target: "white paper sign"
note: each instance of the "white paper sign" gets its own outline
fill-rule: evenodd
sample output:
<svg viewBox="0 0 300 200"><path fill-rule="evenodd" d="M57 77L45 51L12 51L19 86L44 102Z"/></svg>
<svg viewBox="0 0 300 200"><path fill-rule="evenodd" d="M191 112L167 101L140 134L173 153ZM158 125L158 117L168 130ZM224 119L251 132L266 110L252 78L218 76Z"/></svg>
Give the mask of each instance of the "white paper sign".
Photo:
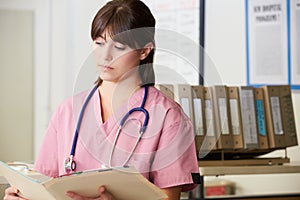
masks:
<svg viewBox="0 0 300 200"><path fill-rule="evenodd" d="M287 19L287 7L286 0L248 0L248 14L247 18L248 32L248 46L248 76L249 84L288 84L288 58Z"/></svg>
<svg viewBox="0 0 300 200"><path fill-rule="evenodd" d="M291 84L294 85L298 86L300 90L300 0L293 0L291 1L290 2L290 24L291 32L290 30L291 36L290 40L291 54Z"/></svg>

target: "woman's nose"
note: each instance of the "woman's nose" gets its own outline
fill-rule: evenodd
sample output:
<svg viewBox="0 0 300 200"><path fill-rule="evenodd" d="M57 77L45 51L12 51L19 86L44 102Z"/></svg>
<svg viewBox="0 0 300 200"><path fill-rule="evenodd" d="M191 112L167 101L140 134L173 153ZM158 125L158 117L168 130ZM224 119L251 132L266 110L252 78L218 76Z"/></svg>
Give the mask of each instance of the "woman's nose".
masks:
<svg viewBox="0 0 300 200"><path fill-rule="evenodd" d="M105 53L105 55L104 59L107 61L111 61L113 58L111 54L112 53Z"/></svg>
<svg viewBox="0 0 300 200"><path fill-rule="evenodd" d="M113 58L112 51L111 53L111 49L112 48L109 47L105 48L103 52L104 56L104 60L107 61L111 61Z"/></svg>

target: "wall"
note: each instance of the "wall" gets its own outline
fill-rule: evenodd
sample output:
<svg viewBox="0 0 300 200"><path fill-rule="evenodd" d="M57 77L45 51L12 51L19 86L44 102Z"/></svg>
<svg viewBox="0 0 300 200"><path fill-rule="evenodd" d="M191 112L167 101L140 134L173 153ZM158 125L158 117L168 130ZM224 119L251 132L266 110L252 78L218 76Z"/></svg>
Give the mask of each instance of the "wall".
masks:
<svg viewBox="0 0 300 200"><path fill-rule="evenodd" d="M40 141L43 136L43 134L48 123L48 105L48 97L47 92L49 76L48 77L49 61L49 40L48 36L49 31L48 26L48 10L49 8L47 0L37 0L39 1L31 0L26 1L18 0L0 0L0 9L9 11L32 12L33 18L31 22L31 35L28 35L28 39L32 38L32 41L22 41L18 44L12 43L11 46L14 45L20 49L26 49L21 55L25 55L29 52L34 53L25 59L30 58L32 63L29 64L32 72L28 74L26 71L23 75L24 80L31 80L34 82L33 91L29 91L31 94L30 104L34 107L33 109L22 103L22 98L19 97L17 102L10 102L18 104L23 111L28 112L28 117L29 119L31 114L33 118L33 123L31 123L32 129L30 135L20 131L20 134L25 134L18 138L20 143L23 139L19 139L25 136L24 141L31 137L34 138L30 142L33 147L23 151L26 153L21 157L15 157L10 159L33 161L34 153L39 145L36 141ZM16 42L22 39L22 31L17 31L16 27L9 30L4 30L8 32L11 31L11 33L4 36L3 40L12 41ZM9 52L7 51L9 50L1 49L2 56ZM11 150L14 151L14 145L6 143ZM7 132L1 132L2 137L9 136ZM22 83L15 79L14 82L22 86ZM14 63L18 62L18 58L13 58L15 59ZM20 67L25 67L21 70L26 70L25 66L20 65ZM20 46L21 44L25 44L24 48ZM15 55L7 55L7 57L12 57ZM19 23L17 19L15 23ZM6 95L3 92L2 95ZM4 113L5 116L8 113ZM29 49L32 48L32 51Z"/></svg>
<svg viewBox="0 0 300 200"><path fill-rule="evenodd" d="M0 25L1 29L0 36L0 67L0 89L1 93L0 116L0 120L1 124L0 129L0 144L1 148L0 155L0 160L10 161L23 159L24 160L29 161L33 160L33 80L33 33L33 11L21 11L1 10L0 8ZM22 32L22 36L20 36L20 32Z"/></svg>
<svg viewBox="0 0 300 200"><path fill-rule="evenodd" d="M205 47L207 55L213 62L217 71L221 77L222 82L216 82L216 84L241 85L246 85L246 60L245 55L246 51L245 42L245 1L241 0L206 0L206 20ZM290 174L288 175L281 175L277 176L273 175L243 176L234 176L218 177L221 179L228 179L234 181L238 184L237 194L243 194L245 193L250 194L257 193L261 194L268 193L281 193L287 191L296 191L300 192L300 174ZM300 93L294 90L292 96L293 99L298 141L300 140ZM292 162L300 163L300 146L288 148L288 156ZM284 151L276 151L264 156L267 157L284 157ZM206 74L208 79L214 79L215 74L211 73L210 74ZM204 72L209 72L210 70L206 68Z"/></svg>

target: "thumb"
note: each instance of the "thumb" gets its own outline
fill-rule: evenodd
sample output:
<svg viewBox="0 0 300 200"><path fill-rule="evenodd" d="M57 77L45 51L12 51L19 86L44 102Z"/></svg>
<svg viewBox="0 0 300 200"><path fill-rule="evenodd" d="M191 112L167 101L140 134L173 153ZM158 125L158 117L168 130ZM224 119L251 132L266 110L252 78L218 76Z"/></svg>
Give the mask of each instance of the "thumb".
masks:
<svg viewBox="0 0 300 200"><path fill-rule="evenodd" d="M74 192L70 191L67 191L66 194L68 196L74 200L82 200L83 198L79 195Z"/></svg>
<svg viewBox="0 0 300 200"><path fill-rule="evenodd" d="M100 195L105 193L106 191L106 190L105 186L100 186L98 190Z"/></svg>

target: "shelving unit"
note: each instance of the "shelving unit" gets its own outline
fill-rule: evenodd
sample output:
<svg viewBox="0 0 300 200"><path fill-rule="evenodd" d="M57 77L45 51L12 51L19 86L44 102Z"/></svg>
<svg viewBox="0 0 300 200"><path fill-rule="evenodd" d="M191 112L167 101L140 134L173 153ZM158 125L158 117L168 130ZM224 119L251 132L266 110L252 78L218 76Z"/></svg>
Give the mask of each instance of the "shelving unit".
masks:
<svg viewBox="0 0 300 200"><path fill-rule="evenodd" d="M280 165L291 162L289 158L258 158L256 159L249 159L231 160L227 160L209 161L200 161L199 163L199 167L218 166L258 166L265 165L263 166L274 165Z"/></svg>
<svg viewBox="0 0 300 200"><path fill-rule="evenodd" d="M200 173L201 183L204 183L204 176L215 176L238 175L247 175L270 174L283 174L296 173L300 173L300 164L293 164L287 163L289 164L275 165L260 165L238 166L200 166L199 169ZM228 196L212 198L213 197L205 197L204 188L204 184L201 184L199 194L200 198L196 200L215 199L284 199L289 200L300 199L300 191L296 193L290 194L284 194L276 195L272 194L268 195L244 196Z"/></svg>

